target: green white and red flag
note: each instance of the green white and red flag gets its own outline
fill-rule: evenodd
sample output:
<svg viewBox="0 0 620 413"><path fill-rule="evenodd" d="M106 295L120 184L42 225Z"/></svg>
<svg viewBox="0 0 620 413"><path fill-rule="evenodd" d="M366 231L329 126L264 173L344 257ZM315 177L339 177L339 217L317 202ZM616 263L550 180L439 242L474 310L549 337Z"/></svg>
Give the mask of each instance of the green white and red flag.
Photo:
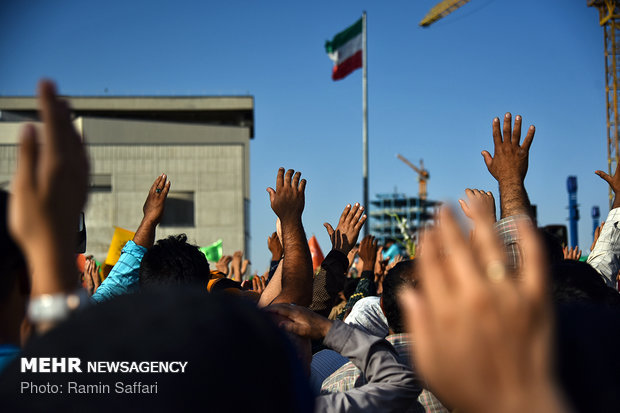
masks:
<svg viewBox="0 0 620 413"><path fill-rule="evenodd" d="M363 20L361 17L358 21L343 31L335 35L331 41L326 41L325 46L326 51L329 57L334 63L332 75L332 80L338 80L345 77L355 70L362 67L363 61L363 48L362 44L363 30Z"/></svg>

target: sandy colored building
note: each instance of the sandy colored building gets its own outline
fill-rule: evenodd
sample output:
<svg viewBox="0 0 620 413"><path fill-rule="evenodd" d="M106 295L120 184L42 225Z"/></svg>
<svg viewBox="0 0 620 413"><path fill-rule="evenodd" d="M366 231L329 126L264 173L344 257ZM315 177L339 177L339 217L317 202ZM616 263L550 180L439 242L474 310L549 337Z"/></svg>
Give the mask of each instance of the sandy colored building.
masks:
<svg viewBox="0 0 620 413"><path fill-rule="evenodd" d="M251 96L229 97L207 97L68 97L75 116L74 124L86 141L91 163L89 199L85 212L87 231L87 251L99 259L105 258L115 226L135 231L142 217L142 208L147 192L155 178L164 171L172 183L164 217L157 233L157 239L173 234L186 233L191 241L203 246L222 238L226 254L241 249L249 253L250 238L249 212L250 198L249 183L249 157L250 141L254 134L254 102ZM7 189L16 164L18 133L21 122L38 122L35 97L0 97L0 186Z"/></svg>

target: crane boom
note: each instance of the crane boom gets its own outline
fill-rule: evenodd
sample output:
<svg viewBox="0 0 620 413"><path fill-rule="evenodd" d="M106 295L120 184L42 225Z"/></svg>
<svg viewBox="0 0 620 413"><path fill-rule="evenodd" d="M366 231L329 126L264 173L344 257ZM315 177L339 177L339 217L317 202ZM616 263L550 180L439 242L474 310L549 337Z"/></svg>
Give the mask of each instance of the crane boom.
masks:
<svg viewBox="0 0 620 413"><path fill-rule="evenodd" d="M408 160L406 158L399 154L397 154L397 158L403 162L415 171L416 173L421 174L422 172L414 165Z"/></svg>
<svg viewBox="0 0 620 413"><path fill-rule="evenodd" d="M419 25L423 27L427 27L436 21L446 16L452 12L470 1L471 0L443 0L432 8L422 20Z"/></svg>

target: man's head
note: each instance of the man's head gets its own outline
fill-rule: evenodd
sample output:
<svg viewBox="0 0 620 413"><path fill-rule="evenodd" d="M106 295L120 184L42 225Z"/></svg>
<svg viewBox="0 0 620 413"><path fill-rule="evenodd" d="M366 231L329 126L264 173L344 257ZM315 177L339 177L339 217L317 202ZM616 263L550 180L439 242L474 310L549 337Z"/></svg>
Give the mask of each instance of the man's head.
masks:
<svg viewBox="0 0 620 413"><path fill-rule="evenodd" d="M408 286L414 286L415 261L411 260L407 260L398 263L393 268L389 270L383 281L383 292L381 300L381 306L388 322L389 329L396 333L403 333L404 329L401 310L398 298L400 290Z"/></svg>
<svg viewBox="0 0 620 413"><path fill-rule="evenodd" d="M163 362L172 361L186 363L184 372L150 374L137 371L82 374L78 372L54 373L21 373L19 359L8 367L0 378L0 403L5 411L61 411L74 410L94 412L131 411L147 411L151 412L179 410L184 406L202 406L208 411L247 412L313 412L313 399L294 349L277 326L263 313L250 303L220 294L204 294L195 290L172 289L163 291L148 291L135 295L124 295L78 312L45 335L33 339L23 351L22 357L72 357L81 359L82 372L89 361L128 362ZM110 385L111 393L61 397L57 394L25 394L15 398L15 392L22 380L64 385L65 392L69 381L98 389L102 383ZM147 386L157 383L157 394L117 394L117 381L131 386L135 381Z"/></svg>
<svg viewBox="0 0 620 413"><path fill-rule="evenodd" d="M551 269L552 283L552 298L554 303L562 305L598 305L610 308L620 309L620 296L617 291L607 286L604 282L601 276L593 267L586 263L572 260L563 260L552 265Z"/></svg>
<svg viewBox="0 0 620 413"><path fill-rule="evenodd" d="M140 284L142 288L173 286L196 286L203 287L206 292L207 283L210 277L210 268L205 256L196 246L188 243L185 233L159 240L156 244L145 253L140 266Z"/></svg>

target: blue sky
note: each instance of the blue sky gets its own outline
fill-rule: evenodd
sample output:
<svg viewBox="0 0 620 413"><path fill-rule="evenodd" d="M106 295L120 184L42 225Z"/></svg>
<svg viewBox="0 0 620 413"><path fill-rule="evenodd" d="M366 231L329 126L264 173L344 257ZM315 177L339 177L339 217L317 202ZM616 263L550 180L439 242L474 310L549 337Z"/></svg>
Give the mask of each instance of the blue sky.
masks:
<svg viewBox="0 0 620 413"><path fill-rule="evenodd" d="M582 218L579 225L580 246L587 251L592 240L590 208L599 204L603 218L608 211L607 185L592 171L607 168L604 79L603 32L598 23L598 11L586 6L586 0L473 0L427 30L417 24L437 0L395 1L220 1L27 1L0 1L0 95L32 95L37 80L44 75L56 80L63 94L108 95L220 95L252 94L255 98L255 138L251 145L251 261L260 273L268 266L267 236L275 229L265 187L273 185L278 166L300 170L308 181L304 222L308 236L316 234L325 254L330 246L322 222L335 224L345 204L361 201L361 122L361 70L338 82L331 81L331 63L323 49L324 42L359 18L364 9L368 14L370 195L395 191L417 194L416 176L394 156L399 152L413 161L423 158L431 177L428 189L430 199L456 201L467 187L490 189L497 195L497 184L487 171L479 151L487 148L492 154L491 119L508 111L523 115L524 123L537 125L526 185L532 202L538 205L539 224L567 223L566 176L577 175Z"/></svg>

